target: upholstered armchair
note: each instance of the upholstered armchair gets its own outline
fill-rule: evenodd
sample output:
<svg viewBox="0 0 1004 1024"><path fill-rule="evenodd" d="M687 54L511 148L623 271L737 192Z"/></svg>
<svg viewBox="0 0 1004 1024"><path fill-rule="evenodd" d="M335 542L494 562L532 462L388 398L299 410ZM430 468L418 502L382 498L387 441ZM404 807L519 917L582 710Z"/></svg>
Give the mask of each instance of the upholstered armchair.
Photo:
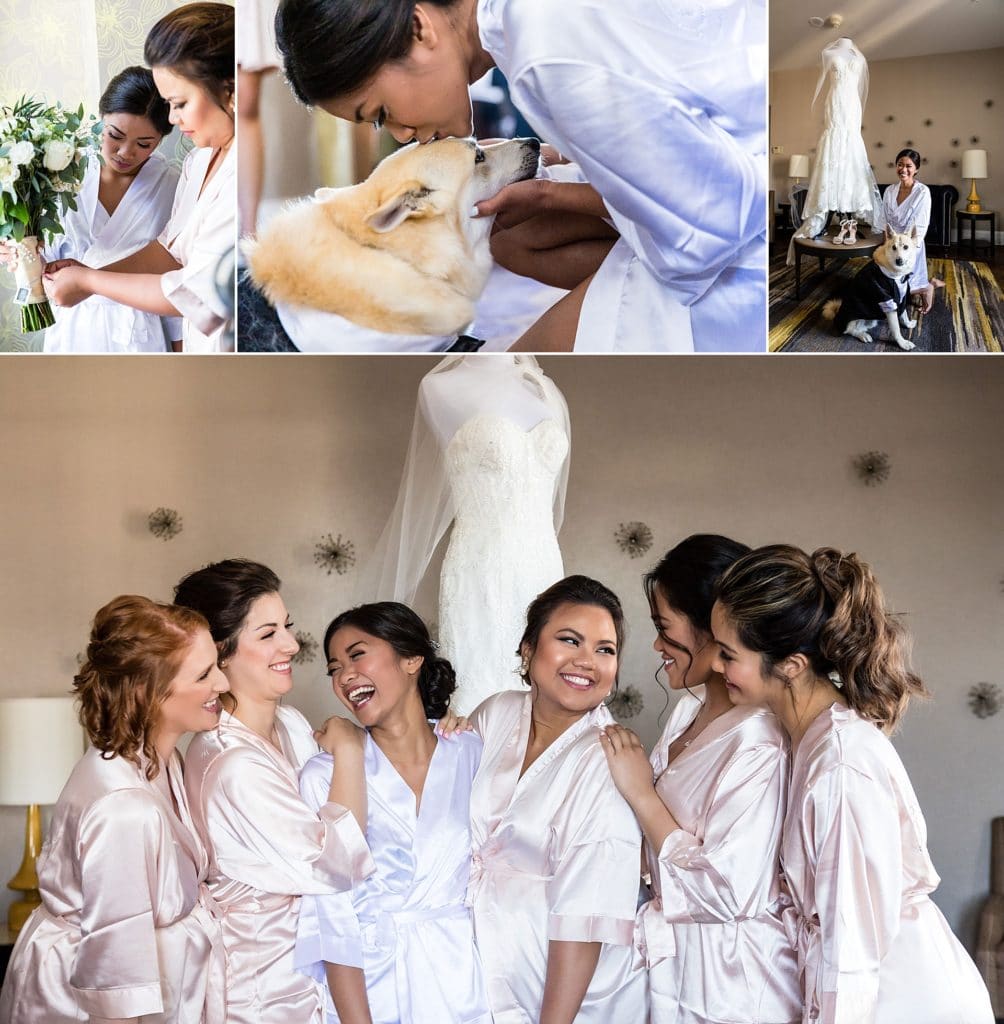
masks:
<svg viewBox="0 0 1004 1024"><path fill-rule="evenodd" d="M1004 816L992 820L991 853L991 894L981 914L976 954L976 962L989 990L994 1013L997 1018L1004 1017Z"/></svg>
<svg viewBox="0 0 1004 1024"><path fill-rule="evenodd" d="M937 185L927 184L931 194L931 219L925 238L929 257L936 254L931 251L936 247L940 248L942 257L947 256L948 247L952 244L952 237L954 221L954 209L959 200L959 191L953 185ZM880 184L879 188L883 195L888 185Z"/></svg>

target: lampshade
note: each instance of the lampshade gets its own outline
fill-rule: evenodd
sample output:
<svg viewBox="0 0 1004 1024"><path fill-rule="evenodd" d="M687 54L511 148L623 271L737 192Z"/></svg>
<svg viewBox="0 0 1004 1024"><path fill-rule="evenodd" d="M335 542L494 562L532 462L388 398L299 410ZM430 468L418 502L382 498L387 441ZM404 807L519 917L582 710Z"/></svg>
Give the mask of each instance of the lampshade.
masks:
<svg viewBox="0 0 1004 1024"><path fill-rule="evenodd" d="M83 735L72 698L68 697L0 698L0 804L17 805L54 804L84 749Z"/></svg>
<svg viewBox="0 0 1004 1024"><path fill-rule="evenodd" d="M793 178L801 178L809 176L809 157L806 155L791 155L789 162L788 177Z"/></svg>
<svg viewBox="0 0 1004 1024"><path fill-rule="evenodd" d="M961 177L967 179L984 179L988 177L987 170L987 154L985 150L967 150L963 152Z"/></svg>

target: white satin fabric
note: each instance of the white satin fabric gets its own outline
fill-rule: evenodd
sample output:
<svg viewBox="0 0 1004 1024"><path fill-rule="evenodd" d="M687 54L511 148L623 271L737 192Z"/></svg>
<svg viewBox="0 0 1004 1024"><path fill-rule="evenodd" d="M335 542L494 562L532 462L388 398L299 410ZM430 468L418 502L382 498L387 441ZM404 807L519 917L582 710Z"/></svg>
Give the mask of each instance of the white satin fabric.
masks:
<svg viewBox="0 0 1004 1024"><path fill-rule="evenodd" d="M291 303L277 302L275 307L278 318L289 338L301 353L424 353L445 352L457 342L457 335L441 336L418 336L385 333L359 325L337 314Z"/></svg>
<svg viewBox="0 0 1004 1024"><path fill-rule="evenodd" d="M471 837L473 850L468 900L473 909L476 939L486 975L489 1002L495 1024L535 1024L539 1020L550 940L603 943L598 963L576 1019L577 1024L633 1023L646 1021L647 997L644 971L633 969L632 935L639 887L640 832L632 811L614 787L599 739L599 730L614 721L608 710L600 705L567 730L519 777L531 729L531 693L507 691L491 696L473 713L472 724L483 740L484 750L471 795Z"/></svg>
<svg viewBox="0 0 1004 1024"><path fill-rule="evenodd" d="M185 159L170 219L158 240L182 266L161 276L161 285L164 295L183 316L183 351L188 352L209 353L222 351L222 338L232 313L218 292L216 281L218 269L225 255L233 251L236 241L236 145L232 143L212 179L202 188L215 150L208 148L194 149Z"/></svg>
<svg viewBox="0 0 1004 1024"><path fill-rule="evenodd" d="M751 286L764 307L766 142L764 116L766 67L765 4L760 0L620 0L478 0L477 17L481 41L508 80L513 101L542 137L575 162L602 197L621 236L588 289L575 344L578 351L688 351L694 348L692 333L700 331L699 300L716 287L743 292L733 305L744 304ZM750 333L750 346L762 350L762 339ZM756 271L739 282L735 269Z"/></svg>
<svg viewBox="0 0 1004 1024"><path fill-rule="evenodd" d="M787 263L794 264L794 238L814 238L823 231L830 211L841 212L868 223L875 232L885 227L882 201L861 133L863 84L867 75L867 61L850 41L839 40L822 51L823 72L829 83L824 114L824 128L817 145L801 224L793 237Z"/></svg>
<svg viewBox="0 0 1004 1024"><path fill-rule="evenodd" d="M203 887L208 862L188 812L180 756L175 755L166 770L180 817L140 768L120 756L107 759L90 747L73 771L60 796L37 868L43 905L34 912L18 936L0 998L0 1018L7 1024L67 1024L101 1018L137 1018L145 1024L223 1024L225 1019L224 968L220 928Z"/></svg>
<svg viewBox="0 0 1004 1024"><path fill-rule="evenodd" d="M451 704L458 714L468 714L502 684L511 688L519 686L517 645L523 632L526 608L535 596L563 576L563 563L555 531L554 498L557 481L570 451L566 425L556 418L542 419L529 430L502 415L476 415L462 424L445 448L445 468L456 516L440 575L440 640L444 653L457 671L458 687Z"/></svg>
<svg viewBox="0 0 1004 1024"><path fill-rule="evenodd" d="M469 808L471 784L480 759L481 741L471 732L447 740L438 736L417 815L415 796L371 737L366 739L364 759L368 798L367 839L377 866L375 874L346 894L302 897L294 957L296 968L315 978L326 990L327 1024L339 1022L325 979L325 962L363 969L373 1024L491 1024L480 961L475 949L471 913L465 902L470 866ZM309 807L318 808L326 801L335 760L322 753L307 763L300 777L301 792Z"/></svg>
<svg viewBox="0 0 1004 1024"><path fill-rule="evenodd" d="M902 203L898 203L899 181L895 181L886 188L883 197L883 206L886 223L893 232L908 233L916 226L920 246L916 258L915 267L909 283L911 291L918 291L926 288L929 283L927 268L925 236L930 224L931 212L931 194L929 188L921 182L915 181L910 193Z"/></svg>
<svg viewBox="0 0 1004 1024"><path fill-rule="evenodd" d="M316 814L299 795L298 770L317 750L309 723L294 708L280 707L276 723L281 752L229 714L223 713L218 729L197 735L186 753L186 783L194 822L210 854L208 885L223 914L223 938L227 955L228 1024L321 1024L322 994L317 983L294 970L293 952L300 895L344 891L364 879L374 868L366 843L351 813L337 804L325 803Z"/></svg>
<svg viewBox="0 0 1004 1024"><path fill-rule="evenodd" d="M96 160L90 162L77 198L77 209L63 213L63 233L44 249L46 261L73 258L90 267L101 269L129 256L156 239L169 219L178 179L178 171L158 152L154 152L139 170L110 217L99 202L100 166ZM44 333L44 350L49 353L167 352L167 335L181 337L181 318L158 316L94 295L73 307L52 307L57 322Z"/></svg>
<svg viewBox="0 0 1004 1024"><path fill-rule="evenodd" d="M785 913L790 934L797 945L804 986L804 1022L839 1024L994 1024L988 994L975 966L929 897L940 881L927 852L925 822L904 768L892 744L875 726L837 703L813 720L793 757L790 799L782 846L783 870L795 905Z"/></svg>
<svg viewBox="0 0 1004 1024"><path fill-rule="evenodd" d="M686 693L678 702L651 757L658 794L681 827L668 836L659 852L645 846L655 897L639 910L637 943L649 967L652 1024L715 1024L742 1021L746 1024L790 1024L801 1020L801 998L796 958L779 915L785 901L781 894L778 859L786 801L789 762L787 737L774 715L761 707L735 707L713 721L668 765L668 746L690 725L702 705L698 698Z"/></svg>

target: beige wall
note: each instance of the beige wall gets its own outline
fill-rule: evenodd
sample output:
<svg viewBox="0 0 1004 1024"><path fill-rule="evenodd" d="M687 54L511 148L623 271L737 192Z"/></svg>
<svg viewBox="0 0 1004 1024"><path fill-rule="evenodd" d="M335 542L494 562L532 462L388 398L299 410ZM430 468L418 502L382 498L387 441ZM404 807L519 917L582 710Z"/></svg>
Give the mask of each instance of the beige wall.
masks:
<svg viewBox="0 0 1004 1024"><path fill-rule="evenodd" d="M989 178L976 184L984 209L998 211L998 233L1004 232L1001 216L1004 204L1004 49L996 49L870 62L870 88L863 117L864 137L878 182L887 183L895 179L889 165L908 140L927 162L922 168L920 178L930 184L951 184L959 189L962 200L956 209L963 209L970 182L961 180L961 154L968 147L987 150ZM789 155L800 153L810 154L821 133L825 91L809 111L819 72L816 68L796 71L777 71L770 74L770 185L779 197L787 197L790 183L787 177ZM776 146L784 147L781 154L773 153ZM958 147L951 146L952 139L959 139Z"/></svg>
<svg viewBox="0 0 1004 1024"><path fill-rule="evenodd" d="M631 627L621 678L644 691L645 713L633 723L649 745L658 736L662 703L640 575L666 548L693 531L720 531L752 544L780 541L852 548L874 564L893 607L904 612L916 639L916 660L936 699L913 709L897 741L928 817L932 855L944 880L936 899L971 945L975 912L988 889L989 819L1004 812L1000 783L1004 714L978 721L967 708L966 691L982 679L1002 683L1000 630L1004 544L999 515L1004 500L999 417L1004 361L990 358L553 358L542 362L569 400L573 437L566 520L560 536L567 570L593 573L622 594ZM0 501L0 623L4 635L0 696L66 692L94 610L117 592L139 592L166 599L181 573L222 556L245 555L271 564L285 580L284 595L298 625L320 639L327 620L348 602L354 574L326 576L313 562L313 546L325 532L345 534L361 556L371 547L393 502L411 423L416 385L432 362L424 357L297 358L246 356L224 361L93 358L6 361L0 379L3 443ZM318 721L332 706L321 661L299 667L293 702ZM23 811L0 807L0 883L11 876L20 860ZM621 521L646 521L656 537L650 556L633 561L617 549L612 536ZM850 469L853 455L873 448L889 452L893 470L885 485L865 488ZM146 531L146 515L163 504L181 512L185 529L166 543Z"/></svg>

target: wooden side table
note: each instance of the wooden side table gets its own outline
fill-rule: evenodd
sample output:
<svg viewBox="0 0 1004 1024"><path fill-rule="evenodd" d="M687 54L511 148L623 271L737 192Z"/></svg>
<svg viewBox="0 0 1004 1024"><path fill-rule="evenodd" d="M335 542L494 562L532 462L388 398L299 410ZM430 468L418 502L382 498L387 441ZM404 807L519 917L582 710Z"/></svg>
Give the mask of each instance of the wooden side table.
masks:
<svg viewBox="0 0 1004 1024"><path fill-rule="evenodd" d="M816 239L796 238L794 242L795 272L795 298L800 299L801 271L800 267L802 255L816 256L819 260L820 273L824 268L826 259L844 259L856 256L868 256L882 243L884 236L880 234L873 234L859 239L852 245L836 244L831 237L825 235Z"/></svg>
<svg viewBox="0 0 1004 1024"><path fill-rule="evenodd" d="M963 225L968 220L969 228L968 252L973 258L977 257L980 251L986 249L990 263L995 264L995 258L996 211L983 211L976 213L969 212L962 210L956 210L957 232L957 247L961 256L962 251ZM989 239L987 243L978 242L976 238L977 221L989 221Z"/></svg>

